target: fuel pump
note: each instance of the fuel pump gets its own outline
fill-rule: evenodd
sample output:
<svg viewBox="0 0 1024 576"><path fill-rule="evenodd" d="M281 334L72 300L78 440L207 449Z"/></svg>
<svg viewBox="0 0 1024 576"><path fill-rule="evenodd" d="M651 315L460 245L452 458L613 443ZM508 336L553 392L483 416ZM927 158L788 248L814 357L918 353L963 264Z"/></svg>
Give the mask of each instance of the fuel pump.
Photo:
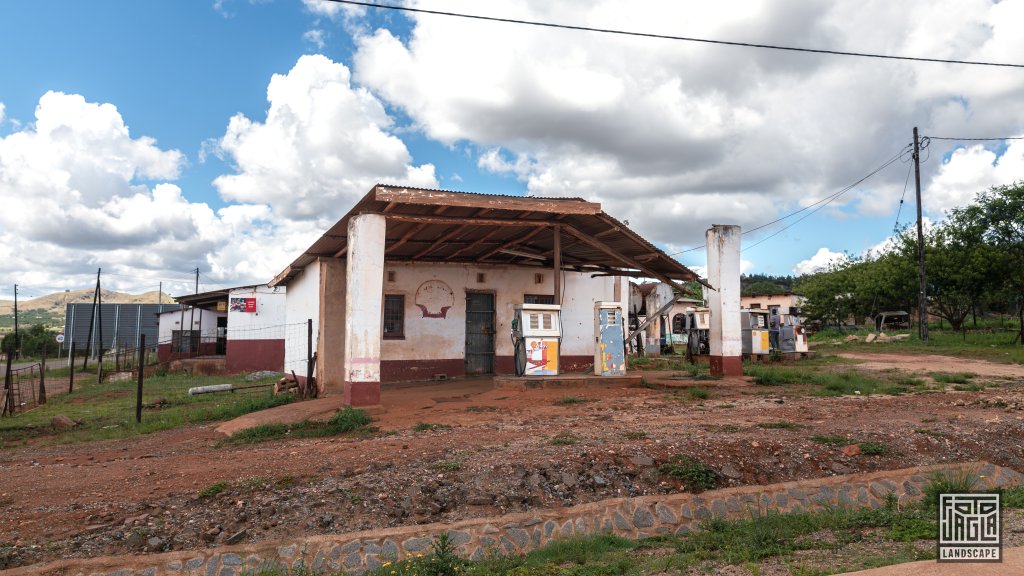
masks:
<svg viewBox="0 0 1024 576"><path fill-rule="evenodd" d="M512 339L514 350L515 372L517 376L546 375L557 375L559 371L559 352L561 336L560 305L522 304L515 306L512 324Z"/></svg>
<svg viewBox="0 0 1024 576"><path fill-rule="evenodd" d="M594 371L595 375L606 376L625 375L626 371L625 338L623 327L623 318L621 306L616 302L595 302L595 352Z"/></svg>
<svg viewBox="0 0 1024 576"><path fill-rule="evenodd" d="M750 310L741 310L742 346L742 353L748 355L766 355L770 353L769 334L769 310L752 309Z"/></svg>

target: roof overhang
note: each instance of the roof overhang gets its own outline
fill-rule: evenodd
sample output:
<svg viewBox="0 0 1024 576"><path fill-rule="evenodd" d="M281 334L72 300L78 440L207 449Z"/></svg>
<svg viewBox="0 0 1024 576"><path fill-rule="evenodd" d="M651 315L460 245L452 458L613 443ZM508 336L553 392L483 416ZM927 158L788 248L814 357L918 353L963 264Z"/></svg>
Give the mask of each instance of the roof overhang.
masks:
<svg viewBox="0 0 1024 576"><path fill-rule="evenodd" d="M431 262L552 267L557 245L563 270L606 275L654 278L678 286L680 282L695 281L710 287L692 271L601 210L600 204L576 198L540 198L457 192L377 185L342 218L270 282L269 286L286 285L307 266L320 258L344 258L348 248L348 222L354 215L379 214L386 218L385 260L389 262Z"/></svg>

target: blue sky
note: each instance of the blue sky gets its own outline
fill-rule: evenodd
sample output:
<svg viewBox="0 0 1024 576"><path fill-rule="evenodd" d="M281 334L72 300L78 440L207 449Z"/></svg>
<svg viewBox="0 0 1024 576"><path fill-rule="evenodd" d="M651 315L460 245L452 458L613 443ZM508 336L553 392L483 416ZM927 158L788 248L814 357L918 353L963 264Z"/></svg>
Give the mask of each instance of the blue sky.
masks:
<svg viewBox="0 0 1024 576"><path fill-rule="evenodd" d="M376 10L348 11L320 0L139 1L127 2L6 2L0 9L5 31L0 43L0 298L17 282L26 297L63 288L88 288L98 266L111 274L108 287L132 291L152 290L161 279L180 292L191 268L200 267L205 288L268 280L377 181L494 193L586 196L670 252L696 247L710 224L735 223L749 229L823 198L868 173L909 143L915 124L927 135L1012 136L1024 133L1024 71L801 55L547 30ZM905 55L1012 62L1024 53L1024 44L1010 23L1024 16L1023 0L953 1L894 7L884 2L727 2L714 6L608 0L577 6L532 1L415 0L419 7L681 35ZM781 275L810 270L843 252L858 254L891 235L909 164L898 161L827 208L742 254L747 271ZM926 214L933 219L987 187L1022 178L1024 151L1019 145L935 142L923 170ZM914 211L912 179L899 222L911 223ZM704 265L699 249L679 256L688 266ZM747 247L796 218L749 236ZM268 102L268 88L277 74L279 89Z"/></svg>

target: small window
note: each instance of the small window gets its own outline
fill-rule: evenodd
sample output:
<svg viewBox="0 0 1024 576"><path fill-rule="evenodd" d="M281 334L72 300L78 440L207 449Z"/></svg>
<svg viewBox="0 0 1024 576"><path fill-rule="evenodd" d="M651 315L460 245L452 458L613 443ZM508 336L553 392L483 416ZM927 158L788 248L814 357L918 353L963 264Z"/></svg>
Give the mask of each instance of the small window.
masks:
<svg viewBox="0 0 1024 576"><path fill-rule="evenodd" d="M761 308L761 304L759 303L751 303L750 305L750 309L759 309Z"/></svg>
<svg viewBox="0 0 1024 576"><path fill-rule="evenodd" d="M534 277L535 281L535 284L542 284L544 281L544 274L540 273L535 273Z"/></svg>
<svg viewBox="0 0 1024 576"><path fill-rule="evenodd" d="M198 330L173 330L171 348L173 353L193 353L198 352L199 346L199 340L200 334Z"/></svg>
<svg viewBox="0 0 1024 576"><path fill-rule="evenodd" d="M555 303L553 295L537 294L524 294L523 300L524 304L542 304L551 305Z"/></svg>
<svg viewBox="0 0 1024 576"><path fill-rule="evenodd" d="M682 334L685 329L685 317L682 313L674 315L672 322L672 330L674 334Z"/></svg>
<svg viewBox="0 0 1024 576"><path fill-rule="evenodd" d="M384 295L383 320L383 330L382 335L384 339L404 339L404 295Z"/></svg>
<svg viewBox="0 0 1024 576"><path fill-rule="evenodd" d="M476 273L477 283L485 283L486 281L486 277L485 273Z"/></svg>
<svg viewBox="0 0 1024 576"><path fill-rule="evenodd" d="M390 282L395 282L396 278L396 272L394 271L388 271L387 274L387 281Z"/></svg>

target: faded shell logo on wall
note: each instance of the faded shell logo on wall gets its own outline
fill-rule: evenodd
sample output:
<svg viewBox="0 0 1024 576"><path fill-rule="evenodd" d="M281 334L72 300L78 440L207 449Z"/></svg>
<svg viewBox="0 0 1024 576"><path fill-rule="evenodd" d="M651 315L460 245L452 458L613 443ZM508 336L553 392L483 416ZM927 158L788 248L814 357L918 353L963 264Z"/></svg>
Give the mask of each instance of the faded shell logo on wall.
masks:
<svg viewBox="0 0 1024 576"><path fill-rule="evenodd" d="M422 312L422 318L446 318L447 312L454 304L454 295L452 290L445 282L438 280L429 280L420 285L415 296L415 303Z"/></svg>

